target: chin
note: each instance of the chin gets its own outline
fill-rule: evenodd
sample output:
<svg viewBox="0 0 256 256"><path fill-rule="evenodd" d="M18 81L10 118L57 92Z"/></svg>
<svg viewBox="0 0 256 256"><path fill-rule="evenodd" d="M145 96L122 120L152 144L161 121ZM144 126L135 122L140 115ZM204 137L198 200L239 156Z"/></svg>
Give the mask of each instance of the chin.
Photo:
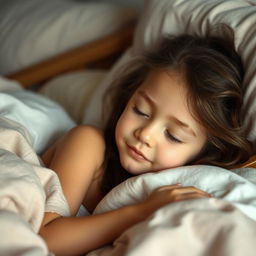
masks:
<svg viewBox="0 0 256 256"><path fill-rule="evenodd" d="M122 165L125 170L129 173L133 175L135 175L139 174L138 171L139 170L137 170L133 167L129 165Z"/></svg>
<svg viewBox="0 0 256 256"><path fill-rule="evenodd" d="M126 171L135 176L136 175L144 174L150 172L150 170L145 170L136 168L128 167L124 169L128 170Z"/></svg>
<svg viewBox="0 0 256 256"><path fill-rule="evenodd" d="M122 167L129 173L132 175L137 175L146 173L151 171L145 165L145 164L137 162L133 160L128 157L121 157L120 159Z"/></svg>

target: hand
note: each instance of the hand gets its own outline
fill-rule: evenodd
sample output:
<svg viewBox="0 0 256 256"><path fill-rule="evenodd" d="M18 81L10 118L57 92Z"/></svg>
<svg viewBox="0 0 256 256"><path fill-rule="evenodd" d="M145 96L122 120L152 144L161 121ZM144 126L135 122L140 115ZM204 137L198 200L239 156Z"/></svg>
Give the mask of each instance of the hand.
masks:
<svg viewBox="0 0 256 256"><path fill-rule="evenodd" d="M195 187L191 186L184 187L180 184L173 184L175 185L171 185L163 186L154 190L146 200L142 203L142 207L144 211L144 214L149 215L154 211L167 204L180 201L187 200L196 199L201 198L212 197L212 195Z"/></svg>

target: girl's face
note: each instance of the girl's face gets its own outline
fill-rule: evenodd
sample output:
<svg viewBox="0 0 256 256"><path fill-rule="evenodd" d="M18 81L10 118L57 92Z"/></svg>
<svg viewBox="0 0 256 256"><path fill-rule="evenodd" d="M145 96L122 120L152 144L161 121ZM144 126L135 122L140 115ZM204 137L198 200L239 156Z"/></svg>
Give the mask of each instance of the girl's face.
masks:
<svg viewBox="0 0 256 256"><path fill-rule="evenodd" d="M199 154L206 142L206 133L202 126L193 118L187 104L187 89L181 73L177 71L167 71L155 70L150 73L131 98L118 121L115 132L116 142L119 151L119 155L122 166L129 172L135 175L147 172L158 171L169 168L172 168L184 165Z"/></svg>

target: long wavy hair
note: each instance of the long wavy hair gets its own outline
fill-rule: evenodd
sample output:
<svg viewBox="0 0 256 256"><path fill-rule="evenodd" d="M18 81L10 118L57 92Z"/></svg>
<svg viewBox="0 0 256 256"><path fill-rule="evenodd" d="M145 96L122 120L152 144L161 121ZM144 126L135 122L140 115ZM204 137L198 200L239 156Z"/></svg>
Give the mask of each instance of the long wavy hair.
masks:
<svg viewBox="0 0 256 256"><path fill-rule="evenodd" d="M121 165L118 151L115 140L115 128L118 120L132 95L143 82L152 69L173 70L179 70L184 76L189 93L187 100L193 116L205 129L207 133L208 139L203 151L189 164L203 164L212 165L229 168L248 159L252 153L252 149L251 145L247 139L245 133L241 120L241 109L243 102L243 95L242 84L244 72L240 57L234 49L233 40L224 39L214 36L206 36L202 37L187 35L182 35L175 37L165 37L153 51L147 52L129 64L126 70L120 71L124 74L113 86L112 92L107 94L104 108L109 110L111 106L105 127L104 134L106 143L105 164L105 173L103 179L102 189L105 193L118 184L131 176Z"/></svg>

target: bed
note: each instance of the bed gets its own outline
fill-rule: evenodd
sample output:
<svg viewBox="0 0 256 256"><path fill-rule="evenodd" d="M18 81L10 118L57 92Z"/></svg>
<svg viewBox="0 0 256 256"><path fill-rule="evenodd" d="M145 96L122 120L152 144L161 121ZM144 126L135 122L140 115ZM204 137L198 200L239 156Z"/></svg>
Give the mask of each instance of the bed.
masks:
<svg viewBox="0 0 256 256"><path fill-rule="evenodd" d="M5 234L0 240L0 255L50 255L48 249L37 233L44 210L50 210L53 202L58 201L64 216L68 214L65 201L58 179L55 174L41 165L38 155L59 136L78 123L83 123L102 126L101 109L102 97L117 75L119 68L142 51L154 45L163 34L178 34L182 32L194 34L204 34L216 24L225 23L234 31L236 48L241 56L246 70L244 82L245 90L244 121L248 131L248 137L255 147L256 143L256 50L256 2L241 0L214 1L196 0L191 1L179 0L147 0L139 20L137 14L129 15L120 28L71 48L43 59L37 58L37 62L10 68L10 66L2 68L1 97L1 126L0 135L1 139L0 166L0 233ZM93 214L104 212L141 201L149 195L152 190L160 186L180 182L185 185L193 185L214 195L214 198L185 201L165 206L158 210L147 219L127 230L111 244L90 252L87 256L144 255L151 256L184 255L254 255L256 250L256 157L252 156L248 161L230 170L212 166L185 166L157 173L150 173L131 178L118 186L105 196L95 209ZM41 174L47 170L47 177ZM31 123L31 118L36 121Z"/></svg>

